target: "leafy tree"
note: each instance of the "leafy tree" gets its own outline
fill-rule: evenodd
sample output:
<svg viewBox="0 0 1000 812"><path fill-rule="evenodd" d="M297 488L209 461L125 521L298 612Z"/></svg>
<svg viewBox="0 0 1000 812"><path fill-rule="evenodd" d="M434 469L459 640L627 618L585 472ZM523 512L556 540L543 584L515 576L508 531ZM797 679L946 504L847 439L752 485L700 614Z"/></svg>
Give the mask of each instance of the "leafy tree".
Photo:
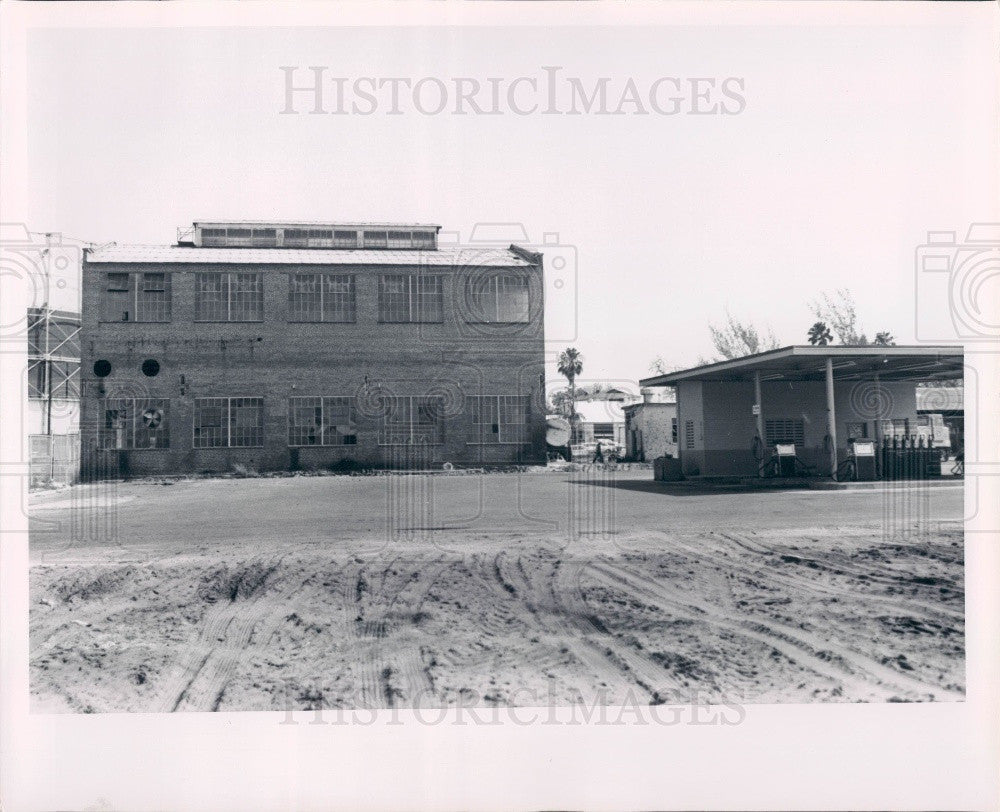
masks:
<svg viewBox="0 0 1000 812"><path fill-rule="evenodd" d="M876 334L873 344L879 346L895 346L895 338L887 331L883 331Z"/></svg>
<svg viewBox="0 0 1000 812"><path fill-rule="evenodd" d="M727 309L725 322L721 325L709 325L712 341L717 354L716 361L734 359L778 348L780 344L769 328L763 333L751 323L739 322Z"/></svg>
<svg viewBox="0 0 1000 812"><path fill-rule="evenodd" d="M818 321L808 330L808 339L810 344L816 346L825 346L831 343L833 339L832 334L824 322Z"/></svg>

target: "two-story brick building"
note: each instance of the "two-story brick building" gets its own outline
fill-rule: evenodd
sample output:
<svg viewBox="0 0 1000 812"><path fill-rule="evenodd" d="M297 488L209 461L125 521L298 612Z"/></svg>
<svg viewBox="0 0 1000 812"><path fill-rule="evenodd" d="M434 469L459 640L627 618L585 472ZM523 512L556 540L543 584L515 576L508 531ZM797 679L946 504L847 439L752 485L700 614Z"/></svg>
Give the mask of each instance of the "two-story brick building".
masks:
<svg viewBox="0 0 1000 812"><path fill-rule="evenodd" d="M429 467L543 462L545 437L542 256L512 244L506 249L438 247L439 226L404 224L197 222L169 246L110 246L85 252L83 270L81 435L85 469L98 474L225 471L239 465L258 470L328 467L349 460L376 466Z"/></svg>

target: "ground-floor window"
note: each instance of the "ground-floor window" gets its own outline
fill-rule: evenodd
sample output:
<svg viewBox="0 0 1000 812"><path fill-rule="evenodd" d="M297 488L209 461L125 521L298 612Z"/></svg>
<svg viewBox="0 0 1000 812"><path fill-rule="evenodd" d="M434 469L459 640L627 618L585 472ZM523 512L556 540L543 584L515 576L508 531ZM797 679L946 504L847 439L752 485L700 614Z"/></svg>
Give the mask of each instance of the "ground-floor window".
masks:
<svg viewBox="0 0 1000 812"><path fill-rule="evenodd" d="M379 444L384 445L430 445L443 443L443 399L438 397L398 396L381 398L382 422L379 433Z"/></svg>
<svg viewBox="0 0 1000 812"><path fill-rule="evenodd" d="M678 420L675 416L671 420L671 443L677 444L678 440Z"/></svg>
<svg viewBox="0 0 1000 812"><path fill-rule="evenodd" d="M169 448L169 399L123 398L111 398L103 400L103 419L100 425L99 440L100 448L123 450Z"/></svg>
<svg viewBox="0 0 1000 812"><path fill-rule="evenodd" d="M231 447L256 447L263 446L263 398L245 397L233 398L207 398L195 399L194 410L193 447L198 448Z"/></svg>
<svg viewBox="0 0 1000 812"><path fill-rule="evenodd" d="M690 420L685 421L685 446L689 449L693 449L695 444L695 428L694 421Z"/></svg>
<svg viewBox="0 0 1000 812"><path fill-rule="evenodd" d="M327 446L356 444L357 438L355 426L354 399L350 397L341 397L297 397L289 399L288 426L288 446Z"/></svg>
<svg viewBox="0 0 1000 812"><path fill-rule="evenodd" d="M519 444L529 442L528 406L528 398L520 396L469 396L467 400L467 406L475 432L472 442L486 444L514 443Z"/></svg>
<svg viewBox="0 0 1000 812"><path fill-rule="evenodd" d="M775 418L773 419L765 419L765 429L766 441L769 446L779 444L794 444L800 447L804 445L804 420L795 418Z"/></svg>

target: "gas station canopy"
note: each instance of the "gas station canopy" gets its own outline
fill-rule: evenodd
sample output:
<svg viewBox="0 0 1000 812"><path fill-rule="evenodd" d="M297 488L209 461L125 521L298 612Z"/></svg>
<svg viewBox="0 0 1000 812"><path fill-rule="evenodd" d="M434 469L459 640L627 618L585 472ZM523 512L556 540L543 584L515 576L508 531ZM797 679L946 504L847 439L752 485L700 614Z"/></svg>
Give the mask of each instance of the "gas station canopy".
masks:
<svg viewBox="0 0 1000 812"><path fill-rule="evenodd" d="M832 362L833 376L836 380L851 381L870 380L912 382L959 379L963 377L963 347L959 346L924 345L920 346L872 346L858 347L805 345L780 348L732 360L728 360L642 379L640 386L657 386L674 385L682 381L752 381L758 373L761 381L819 381L825 378L828 358Z"/></svg>

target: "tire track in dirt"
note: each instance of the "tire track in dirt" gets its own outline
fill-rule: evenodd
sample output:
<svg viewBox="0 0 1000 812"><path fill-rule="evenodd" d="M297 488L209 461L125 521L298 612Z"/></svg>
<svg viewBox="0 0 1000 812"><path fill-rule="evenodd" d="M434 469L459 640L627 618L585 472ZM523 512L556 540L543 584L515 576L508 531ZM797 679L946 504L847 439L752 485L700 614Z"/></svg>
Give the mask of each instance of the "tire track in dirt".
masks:
<svg viewBox="0 0 1000 812"><path fill-rule="evenodd" d="M822 584L791 569L778 572L767 566L766 562L760 562L754 570L749 570L744 563L727 557L721 552L711 551L704 547L670 536L669 541L671 551L685 554L696 564L708 560L728 569L753 575L757 579L797 590L803 590L827 597L840 598L844 596L843 588ZM944 606L932 604L904 595L883 595L867 591L864 598L884 605L888 608L911 614L915 608L933 615L943 615L955 620L964 621L964 614ZM756 555L779 556L783 553L731 532L714 534ZM835 573L831 567L823 566L824 570ZM858 567L857 573L864 572Z"/></svg>
<svg viewBox="0 0 1000 812"><path fill-rule="evenodd" d="M866 592L864 598L883 604L889 608L908 614L917 608L932 615L946 616L952 619L964 622L964 613L940 604L927 603L911 596L899 595L888 595ZM843 589L822 584L799 574L793 569L779 573L762 566L753 574L790 587L839 598L843 596ZM851 564L839 562L833 566L817 561L816 566L835 575L866 575L868 580L885 585L899 587L899 579L890 575L880 575ZM752 553L779 557L781 552L736 532L713 534L740 546ZM726 560L724 556L713 555L673 537L672 545L682 547L693 554L711 558L718 563L734 566L734 562ZM802 556L795 556L803 562L816 561Z"/></svg>
<svg viewBox="0 0 1000 812"><path fill-rule="evenodd" d="M550 589L556 609L552 616L563 629L567 639L579 639L586 648L576 647L583 656L583 660L607 682L625 680L627 684L634 684L649 694L651 703L657 704L667 701L668 695L681 696L684 686L665 669L638 652L625 647L594 613L582 595L581 584L583 572L591 567L593 559L559 558L551 576Z"/></svg>
<svg viewBox="0 0 1000 812"><path fill-rule="evenodd" d="M719 607L710 602L672 594L650 577L620 563L603 558L594 562L592 570L602 575L611 583L642 594L693 619L707 622L766 644L778 650L787 657L830 679L846 684L854 695L871 694L873 688L888 686L922 696L932 694L935 698L964 699L964 695L907 677L847 647L822 639L815 635L772 620L733 620ZM877 681L873 686L872 677Z"/></svg>
<svg viewBox="0 0 1000 812"><path fill-rule="evenodd" d="M398 626L392 622L392 614L415 617L435 582L456 561L446 561L442 554L433 559L422 552L407 560L408 568L392 574L398 555L382 566L377 560L370 561L361 572L381 567L380 575L371 580L378 583L378 591L367 590L365 602L359 601L359 612L367 613L361 622L352 623L352 636L359 641L363 649L357 662L362 701L365 708L387 708L434 692L434 684L425 667L421 647L414 641L401 641L397 635L390 650L385 641L390 632L398 632Z"/></svg>
<svg viewBox="0 0 1000 812"><path fill-rule="evenodd" d="M205 614L197 639L189 645L187 657L161 690L158 704L161 712L216 709L221 701L224 690L239 664L247 655L247 646L255 626L275 610L276 599L264 596L288 577L272 578L281 566L281 558L273 558L266 561L253 559L241 563L241 572L248 572L255 566L263 567L266 574L249 595L239 599L237 578L237 591L227 603L221 595ZM302 587L298 583L276 600L280 604Z"/></svg>

